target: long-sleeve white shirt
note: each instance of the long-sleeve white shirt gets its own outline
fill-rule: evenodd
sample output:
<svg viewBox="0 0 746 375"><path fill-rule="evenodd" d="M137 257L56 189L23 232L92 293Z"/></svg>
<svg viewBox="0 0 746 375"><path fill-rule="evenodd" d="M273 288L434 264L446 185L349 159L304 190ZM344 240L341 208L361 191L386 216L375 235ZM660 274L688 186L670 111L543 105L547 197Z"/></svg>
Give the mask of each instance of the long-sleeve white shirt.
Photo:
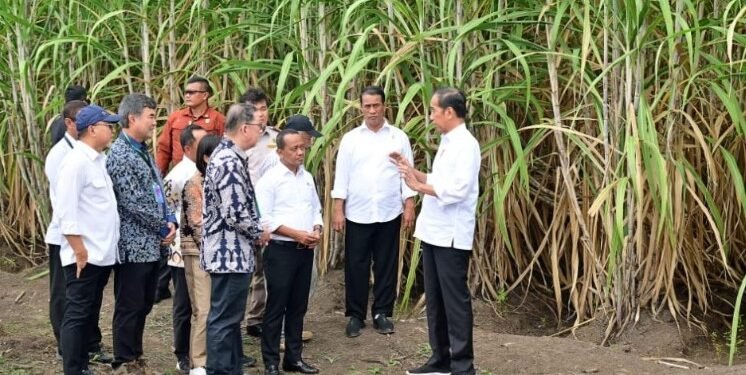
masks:
<svg viewBox="0 0 746 375"><path fill-rule="evenodd" d="M63 235L80 235L88 254L88 263L99 266L113 265L116 261L120 222L112 182L106 170L106 156L82 142L78 141L64 160L60 168L55 192L59 198L53 208L59 219L60 228ZM75 256L69 242L65 241L61 245L60 256L62 265L66 266L75 263Z"/></svg>
<svg viewBox="0 0 746 375"><path fill-rule="evenodd" d="M282 225L293 229L312 232L314 226L323 224L320 202L313 178L301 165L295 174L286 166L280 162L265 173L256 185L256 197L261 217L262 225L268 226L272 239L288 241L295 241L294 239L274 233Z"/></svg>
<svg viewBox="0 0 746 375"><path fill-rule="evenodd" d="M337 157L334 184L331 194L332 198L345 200L345 215L348 220L361 224L386 222L394 219L403 212L403 202L408 198L417 195L402 181L397 166L390 161L389 153L398 152L413 164L412 150L409 140L403 131L386 123L376 132L372 131L364 123L345 134L341 141Z"/></svg>
<svg viewBox="0 0 746 375"><path fill-rule="evenodd" d="M167 203L176 217L177 222L180 226L183 190L186 183L197 171L196 164L186 156L167 174L163 181L166 199ZM177 227L175 239L173 243L170 247L170 252L168 260L168 265L183 268L184 266L180 243L180 231Z"/></svg>
<svg viewBox="0 0 746 375"><path fill-rule="evenodd" d="M425 195L422 202L422 209L417 219L414 236L429 244L442 247L452 247L463 250L472 250L478 195L479 191L478 180L481 159L480 144L467 129L465 125L461 124L442 136L440 144L434 160L431 173L427 174L427 184L432 186L437 196Z"/></svg>
<svg viewBox="0 0 746 375"><path fill-rule="evenodd" d="M57 199L56 190L56 186L60 167L64 159L73 148L76 142L74 138L65 132L63 139L58 142L52 148L46 156L44 170L49 183L49 193L51 206L54 206ZM45 242L54 245L60 245L65 241L64 237L60 231L59 224L53 209L45 237Z"/></svg>

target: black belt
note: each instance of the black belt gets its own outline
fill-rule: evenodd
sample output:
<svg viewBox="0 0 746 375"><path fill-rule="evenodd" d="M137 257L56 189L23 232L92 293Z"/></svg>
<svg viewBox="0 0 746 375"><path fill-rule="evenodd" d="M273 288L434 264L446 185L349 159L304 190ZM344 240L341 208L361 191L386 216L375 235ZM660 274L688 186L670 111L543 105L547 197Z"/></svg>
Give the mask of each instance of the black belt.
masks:
<svg viewBox="0 0 746 375"><path fill-rule="evenodd" d="M269 243L277 246L288 247L299 249L309 249L311 248L301 243L294 241L278 240L274 239L270 239Z"/></svg>

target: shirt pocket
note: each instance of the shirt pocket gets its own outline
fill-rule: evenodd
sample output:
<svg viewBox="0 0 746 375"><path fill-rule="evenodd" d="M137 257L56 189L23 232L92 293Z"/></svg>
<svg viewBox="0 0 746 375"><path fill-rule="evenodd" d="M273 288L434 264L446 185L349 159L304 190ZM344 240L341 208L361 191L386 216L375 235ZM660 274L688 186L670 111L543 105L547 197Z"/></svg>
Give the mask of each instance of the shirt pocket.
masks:
<svg viewBox="0 0 746 375"><path fill-rule="evenodd" d="M90 183L91 193L90 191L89 197L92 202L100 204L107 203L109 200L109 195L107 189L108 188L106 180L104 177L97 177L92 179Z"/></svg>

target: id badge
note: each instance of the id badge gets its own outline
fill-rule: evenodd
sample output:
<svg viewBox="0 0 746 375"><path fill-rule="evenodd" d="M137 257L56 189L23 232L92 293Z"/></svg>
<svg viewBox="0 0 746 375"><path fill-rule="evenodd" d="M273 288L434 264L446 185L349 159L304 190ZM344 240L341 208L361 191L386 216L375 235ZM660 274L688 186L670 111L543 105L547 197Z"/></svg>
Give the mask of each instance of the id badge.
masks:
<svg viewBox="0 0 746 375"><path fill-rule="evenodd" d="M155 183L154 182L153 187L155 198L157 203L162 204L165 202L163 192L159 184Z"/></svg>

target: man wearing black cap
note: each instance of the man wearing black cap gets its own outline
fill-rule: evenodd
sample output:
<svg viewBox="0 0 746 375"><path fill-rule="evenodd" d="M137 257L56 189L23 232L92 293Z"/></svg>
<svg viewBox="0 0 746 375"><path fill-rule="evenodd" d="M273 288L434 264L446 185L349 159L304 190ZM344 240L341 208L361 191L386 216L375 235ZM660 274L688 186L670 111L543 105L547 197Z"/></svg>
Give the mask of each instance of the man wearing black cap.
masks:
<svg viewBox="0 0 746 375"><path fill-rule="evenodd" d="M49 265L49 315L55 338L58 344L58 358L61 359L60 329L64 315L66 288L66 282L60 258L60 247L66 241L60 230L60 225L55 211L53 209L50 222L46 232L45 241L48 245ZM56 194L56 185L60 176L59 171L64 159L72 150L77 142L78 134L75 120L80 110L89 104L79 100L72 100L65 104L62 115L67 131L64 135L63 140L52 147L45 160L45 173L49 182L50 203L54 206L57 200L67 198ZM94 319L96 324L90 338L88 350L91 362L110 363L113 359L110 355L102 351L101 334L98 324L98 314Z"/></svg>
<svg viewBox="0 0 746 375"><path fill-rule="evenodd" d="M58 214L60 229L66 240L61 246L60 257L67 282L66 289L66 307L61 332L64 373L68 375L91 374L88 365L88 345L98 321L104 287L108 281L112 266L116 260L116 250L119 233L119 220L112 182L106 170L106 157L102 152L111 142L114 124L120 120L119 116L110 114L100 107L90 104L79 111L76 121L76 128L80 139L64 160L60 169L60 176L66 176L56 184L56 194L66 199L54 200L54 211Z"/></svg>
<svg viewBox="0 0 746 375"><path fill-rule="evenodd" d="M263 324L262 353L266 375L279 375L280 356L279 352L282 324L285 319L285 354L282 366L284 371L310 374L319 373L317 369L302 360L302 336L304 315L307 309L315 248L321 239L322 225L321 206L313 178L302 166L307 148L307 142L298 130L283 129L277 137L277 151L280 163L271 168L257 185L257 201L262 217L262 224L272 233L270 241L264 252L268 297ZM303 116L293 116L292 123L310 125L310 121ZM320 134L312 128L307 129L308 134Z"/></svg>
<svg viewBox="0 0 746 375"><path fill-rule="evenodd" d="M50 133L52 145L56 145L59 141L63 139L67 129L64 119L64 116L58 116L53 121L50 127ZM72 101L81 101L88 102L86 89L84 87L77 85L68 86L65 92L65 103L68 103Z"/></svg>

